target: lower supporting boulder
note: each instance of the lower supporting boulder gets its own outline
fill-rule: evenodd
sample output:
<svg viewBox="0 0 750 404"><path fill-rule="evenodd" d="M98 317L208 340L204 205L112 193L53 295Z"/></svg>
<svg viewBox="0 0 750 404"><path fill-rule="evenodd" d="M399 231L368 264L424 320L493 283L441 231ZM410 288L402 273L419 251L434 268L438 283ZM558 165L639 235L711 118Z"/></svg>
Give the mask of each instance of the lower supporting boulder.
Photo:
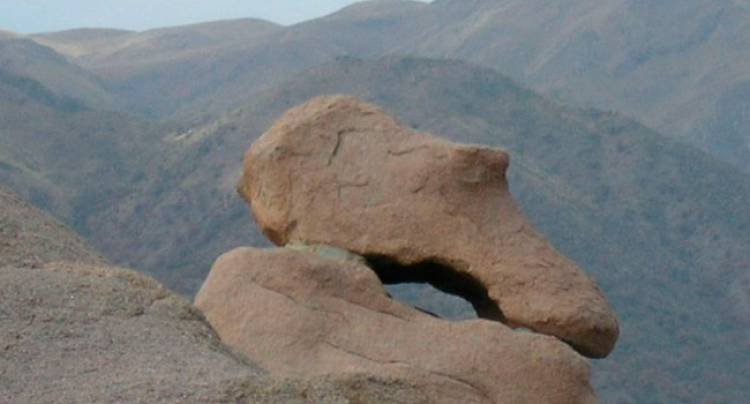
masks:
<svg viewBox="0 0 750 404"><path fill-rule="evenodd" d="M526 332L517 332L500 322L483 320L452 322L439 319L390 299L376 273L359 260L293 249L271 249L239 248L219 257L196 299L196 304L225 343L244 354L276 376L301 377L359 374L406 379L424 393L427 402L499 403L504 402L561 403L596 403L589 381L589 362L556 337Z"/></svg>

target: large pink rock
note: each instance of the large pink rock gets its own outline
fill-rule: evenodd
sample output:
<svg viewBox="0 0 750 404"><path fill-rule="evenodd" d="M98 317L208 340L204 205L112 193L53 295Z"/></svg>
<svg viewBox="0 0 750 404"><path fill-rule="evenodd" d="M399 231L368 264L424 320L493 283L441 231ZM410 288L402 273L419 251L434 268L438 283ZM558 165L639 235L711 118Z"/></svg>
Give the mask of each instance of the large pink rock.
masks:
<svg viewBox="0 0 750 404"><path fill-rule="evenodd" d="M451 322L436 318L389 299L374 271L356 261L326 259L310 252L287 249L265 250L241 247L218 258L194 303L226 343L278 377L316 377L332 375L367 374L377 377L395 377L416 387L428 403L592 403L596 401L589 383L589 367L586 360L557 338L528 332L518 332L498 322L483 320Z"/></svg>
<svg viewBox="0 0 750 404"><path fill-rule="evenodd" d="M575 263L558 253L526 221L510 195L505 174L509 163L508 155L500 150L478 146L456 144L405 128L378 108L349 97L337 96L318 98L288 112L250 148L245 157L244 174L238 189L250 204L257 222L264 233L279 246L292 242L332 245L368 257L374 262L398 263L382 269L393 282L411 281L417 272L405 267L440 268L434 279L450 289L457 279L478 287L483 292L469 296L481 316L558 337L590 357L604 357L613 349L619 332L616 317L594 283ZM457 286L459 292L478 289ZM444 275L447 269L453 275L447 282Z"/></svg>

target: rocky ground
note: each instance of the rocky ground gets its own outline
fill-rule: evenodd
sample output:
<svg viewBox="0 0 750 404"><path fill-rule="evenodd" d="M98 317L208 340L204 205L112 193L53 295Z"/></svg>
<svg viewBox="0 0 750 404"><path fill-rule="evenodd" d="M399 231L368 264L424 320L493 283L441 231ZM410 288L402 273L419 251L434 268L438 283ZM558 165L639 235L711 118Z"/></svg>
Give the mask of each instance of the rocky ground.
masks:
<svg viewBox="0 0 750 404"><path fill-rule="evenodd" d="M141 402L147 403L174 402L349 403L420 402L421 396L415 387L399 379L359 373L285 380L273 378L263 369L225 347L198 311L186 300L168 291L154 280L126 269L111 267L80 238L46 215L31 207L9 192L0 189L0 221L0 303L0 403Z"/></svg>
<svg viewBox="0 0 750 404"><path fill-rule="evenodd" d="M0 266L29 266L53 260L64 260L81 261L93 263L102 263L106 261L88 245L85 240L68 229L61 223L22 200L16 195L0 186Z"/></svg>

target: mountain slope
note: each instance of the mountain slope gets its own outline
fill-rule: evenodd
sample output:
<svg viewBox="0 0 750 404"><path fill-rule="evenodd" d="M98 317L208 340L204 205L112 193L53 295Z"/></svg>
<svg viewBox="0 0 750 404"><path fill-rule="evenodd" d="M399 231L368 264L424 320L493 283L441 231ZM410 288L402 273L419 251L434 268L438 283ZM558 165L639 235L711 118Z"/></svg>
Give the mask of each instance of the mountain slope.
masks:
<svg viewBox="0 0 750 404"><path fill-rule="evenodd" d="M40 44L53 49L57 52L72 58L77 58L100 52L110 52L115 45L136 34L132 31L114 29L82 28L50 33L30 34L29 38Z"/></svg>
<svg viewBox="0 0 750 404"><path fill-rule="evenodd" d="M340 49L338 56L355 55L362 57L369 57L378 56L389 52L404 41L419 35L424 26L417 24L430 9L430 5L423 2L407 0L382 0L378 1L365 1L351 5L331 15L300 23L287 29L290 34L298 37L313 36Z"/></svg>
<svg viewBox="0 0 750 404"><path fill-rule="evenodd" d="M62 55L25 37L14 37L4 38L0 35L0 68L7 72L32 79L41 83L57 96L75 99L87 105L102 108L112 107L114 101L95 76L82 68L70 62Z"/></svg>
<svg viewBox="0 0 750 404"><path fill-rule="evenodd" d="M750 77L750 5L747 1L724 0L717 1L695 0L676 2L644 2L636 0L616 0L602 1L580 0L553 5L544 1L438 0L418 23L423 27L422 34L396 49L421 55L457 58L495 68L541 91L602 109L611 109L636 117L661 132L686 137L726 159L748 166L737 159L750 153L747 88ZM721 146L728 141L739 147L732 150ZM731 109L724 108L730 100L740 104ZM731 121L722 127L711 123Z"/></svg>
<svg viewBox="0 0 750 404"><path fill-rule="evenodd" d="M613 110L632 116L660 132L684 138L747 171L750 152L750 4L741 0L696 0L650 3L637 0L577 1L555 4L540 0L438 0L428 4L411 1L383 0L364 2L319 19L287 27L279 27L257 21L222 22L121 35L106 31L90 31L88 36L61 33L35 37L39 42L51 45L102 76L115 92L130 100L128 110L160 118L176 118L199 122L240 104L243 99L273 86L304 70L339 56L372 57L389 54L414 55L465 60L498 70L532 88L553 97L604 110Z"/></svg>
<svg viewBox="0 0 750 404"><path fill-rule="evenodd" d="M245 98L248 94L307 66L324 62L335 52L311 37L289 39L290 35L278 25L254 19L244 19L192 25L153 30L139 33L123 33L116 35L104 35L99 31L78 31L46 34L34 37L37 41L50 45L72 57L79 64L100 76L110 90L127 100L126 109L146 116L158 118L170 117L193 122L208 112L217 113Z"/></svg>
<svg viewBox="0 0 750 404"><path fill-rule="evenodd" d="M0 30L0 39L8 39L17 37L17 34L8 31Z"/></svg>
<svg viewBox="0 0 750 404"><path fill-rule="evenodd" d="M32 36L35 41L49 46L70 57L83 67L99 75L113 92L128 100L127 110L155 118L197 122L214 118L226 110L238 106L250 95L267 89L307 69L341 55L377 55L388 51L394 43L415 36L419 27L409 24L427 5L421 2L394 0L360 3L328 17L288 27L282 27L258 20L221 21L134 33L105 30L78 30Z"/></svg>
<svg viewBox="0 0 750 404"><path fill-rule="evenodd" d="M355 56L366 57L391 53L465 60L498 70L539 91L555 97L604 110L613 110L635 117L660 132L682 137L743 168L750 170L746 162L750 156L750 72L750 4L745 1L729 0L692 0L677 2L644 2L636 0L577 1L555 4L544 1L438 0L421 6L404 1L375 1L353 6L327 17L301 24L296 29L315 34Z"/></svg>
<svg viewBox="0 0 750 404"><path fill-rule="evenodd" d="M158 136L162 132L151 124L123 114L93 110L74 99L59 96L36 80L14 74L0 68L0 181L33 203L74 225L82 223L82 218L93 210L100 209L130 191L147 170L149 163L158 153ZM77 231L85 233L85 229L77 226Z"/></svg>
<svg viewBox="0 0 750 404"><path fill-rule="evenodd" d="M230 112L216 122L167 137L171 152L160 173L122 206L116 206L91 217L88 222L98 246L120 263L145 263L145 268L173 286L188 292L194 291L214 257L232 246L265 243L250 223L246 209L233 192L243 151L281 112L318 94L347 93L378 103L410 125L457 140L502 146L511 152L511 186L522 207L538 228L567 255L573 257L597 279L623 321L622 341L612 359L598 364L595 375L602 398L630 402L673 402L719 398L735 402L748 393L741 376L750 370L747 362L736 360L736 354L747 341L747 282L742 280L750 260L750 215L744 202L750 198L750 178L724 164L616 114L562 107L514 84L503 76L459 62L405 58L387 58L370 62L341 57L338 61L316 68L250 100L243 108ZM723 386L720 396L713 396L718 386Z"/></svg>

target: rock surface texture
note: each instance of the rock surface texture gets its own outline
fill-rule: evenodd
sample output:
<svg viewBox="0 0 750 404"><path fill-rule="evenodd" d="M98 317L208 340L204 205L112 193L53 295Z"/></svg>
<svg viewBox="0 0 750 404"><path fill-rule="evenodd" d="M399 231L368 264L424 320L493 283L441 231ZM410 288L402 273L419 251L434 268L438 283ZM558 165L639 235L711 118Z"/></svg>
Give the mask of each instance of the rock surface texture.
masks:
<svg viewBox="0 0 750 404"><path fill-rule="evenodd" d="M0 186L0 267L7 265L24 266L32 266L55 260L65 260L92 263L104 263L105 259L97 253L79 236L68 229L49 215L37 209L24 201L12 192Z"/></svg>
<svg viewBox="0 0 750 404"><path fill-rule="evenodd" d="M241 247L218 258L196 299L196 304L227 344L244 353L273 374L292 377L358 374L363 373L406 380L423 393L423 401L433 403L592 403L596 401L589 383L589 366L586 360L557 338L528 332L518 332L498 322L482 320L450 322L428 315L390 299L377 275L358 260L336 260L322 257L311 252L288 249L265 250Z"/></svg>
<svg viewBox="0 0 750 404"><path fill-rule="evenodd" d="M617 319L595 284L577 265L554 250L526 221L510 195L505 175L509 164L508 155L501 150L453 143L407 129L376 107L346 96L320 97L288 112L250 148L245 157L244 175L239 184L240 193L250 204L259 227L278 246L292 243L331 245L366 257L385 282L429 281L445 291L462 295L474 304L479 316L560 338L588 357L605 357L613 348L619 333Z"/></svg>
<svg viewBox="0 0 750 404"><path fill-rule="evenodd" d="M271 377L266 370L229 351L202 317L187 301L165 290L156 281L128 270L87 264L56 262L32 268L0 267L0 403L92 403L97 402L188 403L373 403L391 402L404 404L424 402L422 393L401 379L364 373L314 376L288 380Z"/></svg>
<svg viewBox="0 0 750 404"><path fill-rule="evenodd" d="M0 402L37 403L72 402L204 402L231 401L246 394L246 385L259 380L263 372L260 368L247 365L231 355L214 335L211 329L188 303L166 291L154 281L131 271L114 268L60 262L46 264L39 268L0 267Z"/></svg>
<svg viewBox="0 0 750 404"><path fill-rule="evenodd" d="M423 394L412 385L395 377L381 377L366 373L285 379L274 378L265 370L227 349L197 310L182 298L170 293L155 281L132 271L103 265L103 259L78 236L45 214L27 204L11 193L0 188L0 403L85 403L102 402L154 403L217 402L284 403L423 403Z"/></svg>

